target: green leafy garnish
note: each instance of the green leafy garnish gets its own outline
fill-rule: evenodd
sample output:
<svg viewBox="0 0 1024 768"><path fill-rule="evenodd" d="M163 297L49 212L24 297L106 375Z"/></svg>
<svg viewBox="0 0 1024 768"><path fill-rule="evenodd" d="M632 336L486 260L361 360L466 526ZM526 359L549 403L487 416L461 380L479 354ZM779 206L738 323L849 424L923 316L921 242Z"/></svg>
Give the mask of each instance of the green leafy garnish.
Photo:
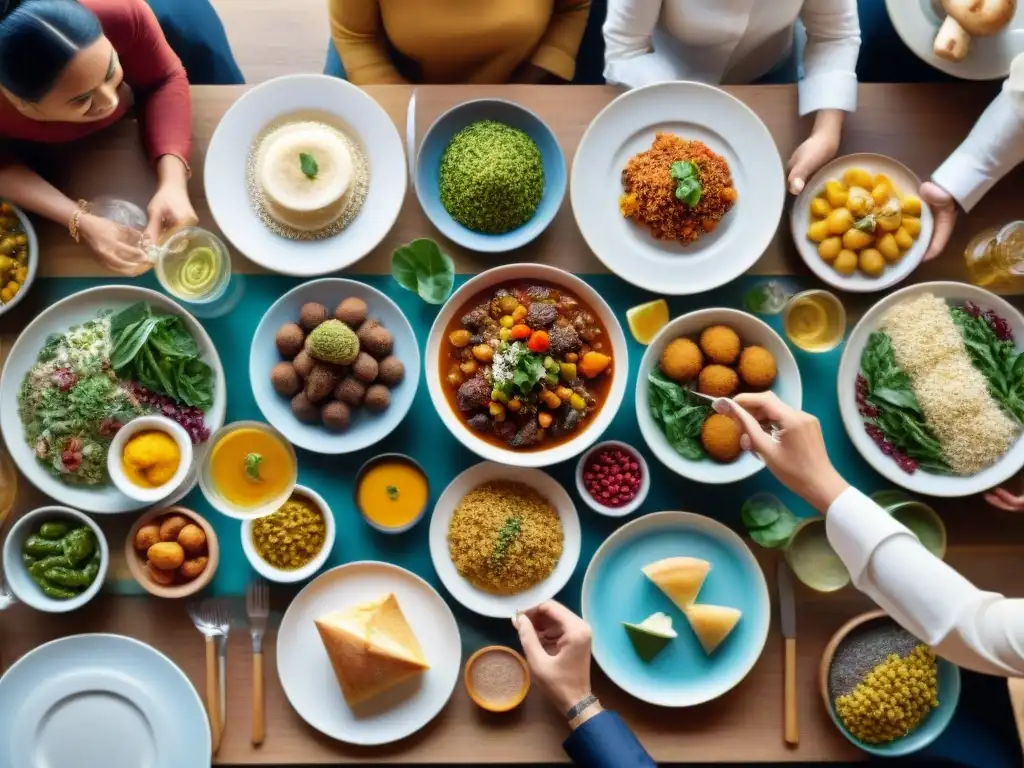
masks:
<svg viewBox="0 0 1024 768"><path fill-rule="evenodd" d="M397 487L393 485L388 485L386 488L386 492L389 499L393 501L399 499L399 491Z"/></svg>
<svg viewBox="0 0 1024 768"><path fill-rule="evenodd" d="M699 170L695 163L688 161L676 161L671 164L669 171L670 177L678 182L674 194L677 199L690 207L696 206L701 198L703 189L699 179Z"/></svg>
<svg viewBox="0 0 1024 768"><path fill-rule="evenodd" d="M299 156L301 172L310 179L314 179L318 173L319 168L315 158L312 154L303 152Z"/></svg>
<svg viewBox="0 0 1024 768"><path fill-rule="evenodd" d="M437 243L430 239L419 238L395 250L391 260L391 273L395 280L404 288L418 294L423 301L432 304L442 304L450 295L454 286L455 269L452 259L441 251Z"/></svg>
<svg viewBox="0 0 1024 768"><path fill-rule="evenodd" d="M248 453L245 458L245 471L248 477L254 480L261 480L260 471L260 466L264 460L261 454L257 453Z"/></svg>
<svg viewBox="0 0 1024 768"><path fill-rule="evenodd" d="M491 564L492 568L497 569L501 567L511 545L518 538L521 533L522 522L520 517L516 516L510 516L504 522L498 534L494 544L491 556Z"/></svg>
<svg viewBox="0 0 1024 768"><path fill-rule="evenodd" d="M959 307L950 307L950 314L962 337L974 367L980 371L987 381L990 393L1010 415L1019 422L1024 422L1024 353L1017 354L1013 342L1000 340L984 317L975 317Z"/></svg>
<svg viewBox="0 0 1024 768"><path fill-rule="evenodd" d="M654 421L658 424L669 443L681 456L693 461L699 461L706 457L700 441L701 430L704 422L711 413L711 408L704 402L666 377L659 369L654 369L648 376L648 404Z"/></svg>
<svg viewBox="0 0 1024 768"><path fill-rule="evenodd" d="M165 395L179 403L206 411L213 405L213 373L209 366L201 360L198 345L181 318L174 315L155 315L147 303L139 302L111 316L110 323L111 352L110 365L121 379L135 381L153 393Z"/></svg>
<svg viewBox="0 0 1024 768"><path fill-rule="evenodd" d="M775 497L766 493L759 493L747 500L741 508L741 518L752 540L761 546L767 548L782 548L786 546L799 524L799 518L787 508Z"/></svg>

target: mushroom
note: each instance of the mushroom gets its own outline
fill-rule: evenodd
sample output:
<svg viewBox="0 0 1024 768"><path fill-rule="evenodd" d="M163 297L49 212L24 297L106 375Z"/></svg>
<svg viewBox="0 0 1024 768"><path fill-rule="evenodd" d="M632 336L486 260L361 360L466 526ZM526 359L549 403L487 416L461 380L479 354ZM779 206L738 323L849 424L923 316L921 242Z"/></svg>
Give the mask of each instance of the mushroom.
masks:
<svg viewBox="0 0 1024 768"><path fill-rule="evenodd" d="M1011 21L1016 11L1016 0L940 0L946 16L935 38L933 50L937 56L955 62L961 62L968 54L971 37L985 37L995 35L1004 29Z"/></svg>

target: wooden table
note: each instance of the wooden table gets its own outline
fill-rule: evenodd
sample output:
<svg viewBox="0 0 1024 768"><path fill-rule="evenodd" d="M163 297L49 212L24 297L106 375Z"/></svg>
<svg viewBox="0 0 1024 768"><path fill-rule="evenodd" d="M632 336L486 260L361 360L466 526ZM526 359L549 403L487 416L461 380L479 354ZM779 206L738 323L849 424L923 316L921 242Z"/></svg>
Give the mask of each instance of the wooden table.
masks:
<svg viewBox="0 0 1024 768"><path fill-rule="evenodd" d="M829 636L846 619L871 606L868 600L851 589L824 597L798 585L799 663L801 742L797 750L783 745L781 642L775 622L762 658L745 681L717 701L684 713L647 706L622 693L595 669L595 689L604 702L623 715L658 762L758 761L764 762L856 760L861 756L831 725L816 693L817 660ZM267 642L267 740L258 750L249 745L249 644L247 631L236 627L231 639L228 722L218 764L565 762L560 746L566 730L560 718L536 693L514 714L489 717L473 706L460 686L442 714L420 733L396 745L370 750L342 746L306 726L288 705L274 670L274 636ZM859 111L848 120L841 153L873 151L895 156L924 178L956 146L995 91L976 84L955 85L861 85ZM123 633L144 640L171 656L201 689L203 678L203 647L181 604L147 598L103 596L75 615L74 622L15 606L0 620L0 652L6 665L42 642L74 632L101 631ZM1024 518L992 510L977 498L934 505L944 514L951 543L947 561L982 588L1024 596ZM73 198L113 193L144 205L154 186L133 124L127 120L94 139L53 152L53 178ZM499 94L532 108L555 130L570 163L588 122L618 93L613 88L473 87L420 87L417 98L417 130L420 136L443 110L468 98ZM964 279L960 254L970 236L984 227L1017 218L1024 207L1024 169L1018 169L995 188L976 211L961 221L946 257L921 268L912 280ZM796 88L777 86L728 88L756 111L769 127L785 159L805 134L809 125L796 117ZM606 271L583 244L567 200L549 230L518 256L585 273ZM204 225L214 227L204 198L202 180L205 151L217 122L244 88L193 88L195 149L192 195ZM56 225L39 226L44 277L101 275L94 261ZM390 254L397 245L423 235L439 237L424 217L411 187L397 223L380 247L350 271L356 273L386 273ZM784 219L778 234L753 271L760 274L809 274L796 253ZM384 86L367 89L387 111L403 135L410 87ZM0 349L6 348L28 319L32 302L0 320ZM476 272L494 263L450 245L460 272ZM44 499L24 482L17 511L33 508ZM757 552L774 585L774 555ZM245 273L261 271L238 254L234 268ZM869 298L854 301L853 314L871 303Z"/></svg>

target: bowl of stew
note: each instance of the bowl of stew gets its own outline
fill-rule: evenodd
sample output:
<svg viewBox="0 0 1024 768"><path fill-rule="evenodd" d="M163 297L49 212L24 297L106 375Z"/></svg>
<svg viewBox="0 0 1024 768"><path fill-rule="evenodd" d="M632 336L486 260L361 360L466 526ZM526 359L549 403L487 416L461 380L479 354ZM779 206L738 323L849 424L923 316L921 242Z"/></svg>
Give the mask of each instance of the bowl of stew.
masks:
<svg viewBox="0 0 1024 768"><path fill-rule="evenodd" d="M621 326L606 302L586 282L564 270L537 264L510 264L488 270L467 281L445 304L431 328L426 350L428 390L442 420L461 443L484 459L522 467L548 466L575 457L593 444L610 424L624 399L628 372L628 351Z"/></svg>

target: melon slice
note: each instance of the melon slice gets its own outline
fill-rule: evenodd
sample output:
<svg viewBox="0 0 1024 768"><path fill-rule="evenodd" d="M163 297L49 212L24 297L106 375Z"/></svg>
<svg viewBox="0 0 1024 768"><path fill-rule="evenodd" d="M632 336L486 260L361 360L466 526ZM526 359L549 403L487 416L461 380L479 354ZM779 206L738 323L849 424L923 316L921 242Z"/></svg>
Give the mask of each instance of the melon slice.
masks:
<svg viewBox="0 0 1024 768"><path fill-rule="evenodd" d="M735 608L702 604L693 604L684 611L691 626L706 654L711 655L733 630L742 617L742 612Z"/></svg>
<svg viewBox="0 0 1024 768"><path fill-rule="evenodd" d="M638 624L622 622L635 651L645 661L650 661L661 652L670 641L678 636L677 632L673 629L671 618L664 613L656 612Z"/></svg>
<svg viewBox="0 0 1024 768"><path fill-rule="evenodd" d="M711 564L703 559L688 557L671 557L649 564L643 568L644 574L683 611L694 603L698 595L708 573L711 569Z"/></svg>

